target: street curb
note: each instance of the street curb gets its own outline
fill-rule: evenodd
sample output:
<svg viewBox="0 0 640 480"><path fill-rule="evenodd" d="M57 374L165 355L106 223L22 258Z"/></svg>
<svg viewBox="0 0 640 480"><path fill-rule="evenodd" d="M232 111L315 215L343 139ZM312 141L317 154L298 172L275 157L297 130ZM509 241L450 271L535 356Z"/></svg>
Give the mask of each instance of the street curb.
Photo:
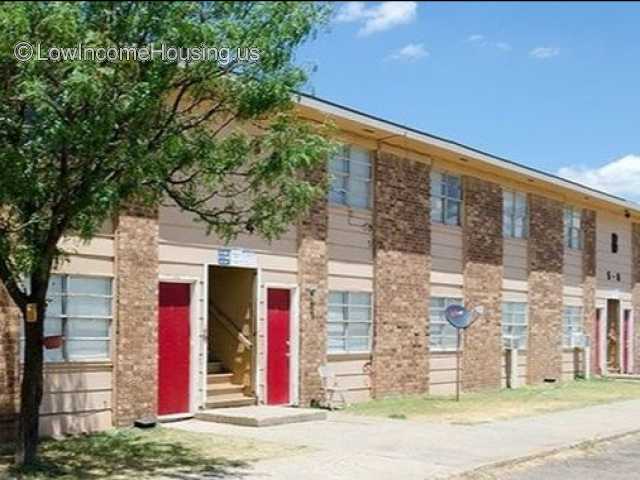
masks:
<svg viewBox="0 0 640 480"><path fill-rule="evenodd" d="M594 444L599 444L624 438L630 436L640 434L640 429L635 429L630 431L604 436L598 436L588 440L583 440L558 447L519 457L487 463L487 464L447 476L439 478L450 480L454 480L458 479L463 480L466 476L475 474L488 473L493 470L519 465L531 461L550 457L560 453L585 447Z"/></svg>

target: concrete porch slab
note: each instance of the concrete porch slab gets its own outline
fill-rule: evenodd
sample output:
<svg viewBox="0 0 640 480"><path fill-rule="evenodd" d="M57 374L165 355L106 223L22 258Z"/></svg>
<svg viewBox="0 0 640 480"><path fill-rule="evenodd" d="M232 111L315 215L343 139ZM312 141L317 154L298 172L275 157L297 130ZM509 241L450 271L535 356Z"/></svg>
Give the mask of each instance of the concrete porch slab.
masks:
<svg viewBox="0 0 640 480"><path fill-rule="evenodd" d="M263 427L296 423L323 420L327 419L327 414L325 410L301 408L270 406L245 406L247 407L224 408L203 410L195 414L195 419L206 421L244 426L259 427Z"/></svg>

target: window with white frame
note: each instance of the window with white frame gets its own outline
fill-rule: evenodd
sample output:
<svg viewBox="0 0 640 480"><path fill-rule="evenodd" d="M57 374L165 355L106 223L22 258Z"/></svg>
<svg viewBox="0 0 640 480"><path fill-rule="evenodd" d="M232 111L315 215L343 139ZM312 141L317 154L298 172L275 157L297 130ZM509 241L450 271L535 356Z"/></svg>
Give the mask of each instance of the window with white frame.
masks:
<svg viewBox="0 0 640 480"><path fill-rule="evenodd" d="M526 194L505 190L503 193L503 234L505 237L518 238L525 238L528 234L528 218L527 199Z"/></svg>
<svg viewBox="0 0 640 480"><path fill-rule="evenodd" d="M368 352L371 350L372 328L372 293L345 291L330 291L329 296L329 316L327 325L328 331L328 353Z"/></svg>
<svg viewBox="0 0 640 480"><path fill-rule="evenodd" d="M583 311L582 307L576 306L565 306L563 312L563 347L571 347L572 343L572 338L579 337L584 334L583 317Z"/></svg>
<svg viewBox="0 0 640 480"><path fill-rule="evenodd" d="M503 302L502 307L502 335L504 344L506 348L516 348L521 350L526 349L527 343L528 318L527 311L527 302Z"/></svg>
<svg viewBox="0 0 640 480"><path fill-rule="evenodd" d="M564 212L564 234L565 244L568 248L575 249L581 249L582 247L581 211L581 210L574 207L565 207Z"/></svg>
<svg viewBox="0 0 640 480"><path fill-rule="evenodd" d="M331 203L366 209L371 208L371 194L372 164L370 151L353 146L345 145L340 150L331 160L330 164L331 184L329 199Z"/></svg>
<svg viewBox="0 0 640 480"><path fill-rule="evenodd" d="M457 344L457 330L445 319L445 311L448 306L453 305L461 305L463 302L461 298L435 297L431 297L429 309L429 340L430 350L435 351L455 351Z"/></svg>
<svg viewBox="0 0 640 480"><path fill-rule="evenodd" d="M461 177L437 171L432 171L431 176L431 218L432 222L450 225L461 225L462 198L462 182Z"/></svg>
<svg viewBox="0 0 640 480"><path fill-rule="evenodd" d="M86 361L102 361L110 359L110 350L112 311L112 282L111 278L67 275L52 275L47 293L48 301L44 325L44 336L64 336L64 342L60 348L43 350L45 362Z"/></svg>

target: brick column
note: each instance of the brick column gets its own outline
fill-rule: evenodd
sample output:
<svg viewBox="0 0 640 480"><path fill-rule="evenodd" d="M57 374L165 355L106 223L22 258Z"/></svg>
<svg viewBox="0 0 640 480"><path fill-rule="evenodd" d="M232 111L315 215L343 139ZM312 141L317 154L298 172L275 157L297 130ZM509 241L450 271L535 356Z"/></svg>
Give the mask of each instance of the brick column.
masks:
<svg viewBox="0 0 640 480"><path fill-rule="evenodd" d="M155 416L157 412L157 361L158 265L158 223L156 210L129 207L121 211L116 223L115 234L116 243L115 250L116 268L117 327L115 351L115 423L120 426L131 425L136 419L147 416Z"/></svg>
<svg viewBox="0 0 640 480"><path fill-rule="evenodd" d="M503 350L501 328L503 261L502 209L503 199L501 186L493 183L470 177L464 177L464 219L463 250L464 272L463 289L466 308L483 307L484 313L465 331L462 361L462 385L465 390L473 390L487 388L500 388Z"/></svg>
<svg viewBox="0 0 640 480"><path fill-rule="evenodd" d="M632 301L634 325L634 346L634 372L640 375L640 223L632 223Z"/></svg>
<svg viewBox="0 0 640 480"><path fill-rule="evenodd" d="M429 209L430 169L428 165L400 158L386 152L379 152L376 161L375 171L374 246L374 321L372 394L376 399L392 394L421 393L428 390L428 314L430 263L430 213Z"/></svg>
<svg viewBox="0 0 640 480"><path fill-rule="evenodd" d="M20 389L19 380L19 336L21 316L20 312L8 295L4 286L0 282L0 442L11 441L15 439L16 429L16 415L18 410Z"/></svg>
<svg viewBox="0 0 640 480"><path fill-rule="evenodd" d="M594 342L596 337L595 327L596 305L595 307L596 297L596 211L585 209L582 212L582 217L581 221L583 232L583 259L582 263L583 267L582 284L583 297L584 331L589 336L592 343L590 369L592 373L597 372L597 359Z"/></svg>
<svg viewBox="0 0 640 480"><path fill-rule="evenodd" d="M529 198L529 209L530 219L528 249L528 279L529 327L527 361L527 383L539 383L546 379L561 380L562 360L563 257L564 253L563 228L563 206L561 202L531 194Z"/></svg>
<svg viewBox="0 0 640 480"><path fill-rule="evenodd" d="M328 252L327 245L328 223L328 206L326 197L316 202L309 212L298 224L298 281L300 290L299 311L300 334L299 345L300 405L309 405L322 399L322 386L318 368L326 362L327 350L328 288ZM323 167L310 175L310 181L324 183L327 179L327 172Z"/></svg>

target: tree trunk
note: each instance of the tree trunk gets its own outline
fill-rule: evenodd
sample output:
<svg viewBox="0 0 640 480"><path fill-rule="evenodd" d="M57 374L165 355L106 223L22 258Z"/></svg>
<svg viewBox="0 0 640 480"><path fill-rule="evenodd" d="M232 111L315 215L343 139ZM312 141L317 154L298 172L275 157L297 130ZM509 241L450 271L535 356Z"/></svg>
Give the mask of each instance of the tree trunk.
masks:
<svg viewBox="0 0 640 480"><path fill-rule="evenodd" d="M21 465L29 465L35 463L39 439L39 412L43 391L43 336L46 302L43 300L36 303L37 307L37 322L26 322L26 311L23 311L25 339L24 362L21 390L18 438L16 449L16 464Z"/></svg>

